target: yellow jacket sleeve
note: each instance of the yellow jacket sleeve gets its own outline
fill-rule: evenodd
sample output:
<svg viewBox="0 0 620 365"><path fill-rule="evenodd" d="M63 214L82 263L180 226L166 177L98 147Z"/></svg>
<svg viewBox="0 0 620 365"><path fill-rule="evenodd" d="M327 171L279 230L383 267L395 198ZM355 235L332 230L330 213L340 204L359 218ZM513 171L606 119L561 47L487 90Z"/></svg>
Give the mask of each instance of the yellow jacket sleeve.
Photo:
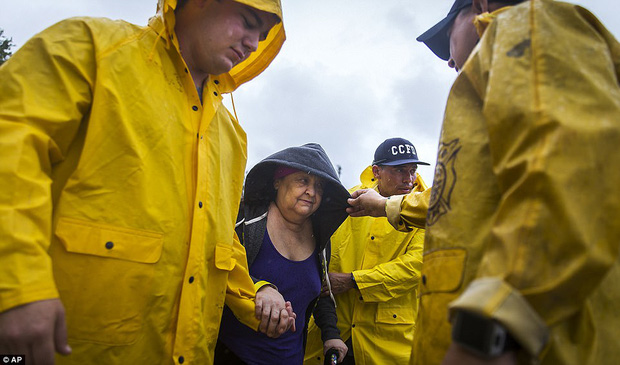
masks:
<svg viewBox="0 0 620 365"><path fill-rule="evenodd" d="M87 27L79 21L64 21L31 39L10 59L0 69L0 141L0 180L2 184L0 191L0 287L0 311L30 302L58 297L52 274L51 261L47 253L50 242L52 229L52 187L57 183L52 175L52 165L64 159L67 150L79 129L83 116L89 112L95 60Z"/></svg>
<svg viewBox="0 0 620 365"><path fill-rule="evenodd" d="M428 188L423 191L412 191L411 193L404 195L391 196L386 203L386 215L390 223L396 230L403 231L410 231L415 228L424 228L426 223L426 218L432 189Z"/></svg>
<svg viewBox="0 0 620 365"><path fill-rule="evenodd" d="M385 302L409 293L418 287L422 263L422 259L424 239L424 230L418 230L408 244L407 249L405 253L390 261L377 265L370 269L357 270L352 271L359 290L365 302ZM389 242L384 242L384 244L389 244Z"/></svg>
<svg viewBox="0 0 620 365"><path fill-rule="evenodd" d="M269 283L262 281L254 284L249 274L247 259L245 248L241 244L235 233L233 241L233 257L235 261L234 268L229 272L228 279L227 290L225 300L225 304L229 306L238 320L253 329L258 330L260 322L255 316L255 300L256 292L259 288Z"/></svg>
<svg viewBox="0 0 620 365"><path fill-rule="evenodd" d="M490 153L501 195L475 280L453 305L451 309L468 309L483 313L504 323L531 354L539 354L547 336L545 325L552 326L581 310L584 303L618 260L620 232L620 196L617 191L620 184L620 155L617 151L620 140L619 48L614 39L590 13L576 6L546 1L530 1L519 11L503 13L486 31L477 50L467 62L452 91L452 95L464 92L474 97L461 104L449 104L446 114L457 113L460 108L482 107L479 117L485 120L488 128ZM491 278L502 278L503 283Z"/></svg>
<svg viewBox="0 0 620 365"><path fill-rule="evenodd" d="M389 197L386 203L386 215L389 222L396 230L407 232L415 228L419 228L424 229L426 224L426 219L430 201L431 194L431 190L418 173L415 182L415 188L409 194L403 195L398 195Z"/></svg>

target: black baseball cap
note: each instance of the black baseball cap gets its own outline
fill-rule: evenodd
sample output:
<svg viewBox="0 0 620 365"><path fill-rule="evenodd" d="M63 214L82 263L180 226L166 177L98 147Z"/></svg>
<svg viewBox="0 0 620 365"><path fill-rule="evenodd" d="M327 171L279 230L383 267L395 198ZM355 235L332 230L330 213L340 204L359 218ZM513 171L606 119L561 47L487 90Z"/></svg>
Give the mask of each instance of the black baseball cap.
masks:
<svg viewBox="0 0 620 365"><path fill-rule="evenodd" d="M448 36L448 31L460 11L472 5L472 0L456 0L452 6L446 17L415 39L424 43L430 48L430 50L440 58L446 61L450 59L450 40ZM489 2L496 2L503 3L506 5L514 5L522 2L525 0L489 0Z"/></svg>
<svg viewBox="0 0 620 365"><path fill-rule="evenodd" d="M448 35L448 31L457 16L461 10L471 6L473 0L456 0L452 6L446 17L415 39L424 43L430 48L430 50L440 58L446 61L450 58L450 41Z"/></svg>
<svg viewBox="0 0 620 365"><path fill-rule="evenodd" d="M375 151L373 165L382 165L393 166L411 163L423 165L430 165L429 163L423 162L418 159L417 153L415 148L411 142L402 138L390 138L381 143Z"/></svg>

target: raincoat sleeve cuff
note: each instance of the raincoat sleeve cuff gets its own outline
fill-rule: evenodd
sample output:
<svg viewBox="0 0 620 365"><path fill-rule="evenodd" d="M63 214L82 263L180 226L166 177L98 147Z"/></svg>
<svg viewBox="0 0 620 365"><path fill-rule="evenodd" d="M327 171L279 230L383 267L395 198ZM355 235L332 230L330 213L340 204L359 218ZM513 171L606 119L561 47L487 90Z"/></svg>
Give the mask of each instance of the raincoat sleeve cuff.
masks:
<svg viewBox="0 0 620 365"><path fill-rule="evenodd" d="M30 303L39 301L59 298L59 294L52 280L47 286L43 285L35 288L28 288L27 290L17 291L0 295L0 313L4 312L10 309Z"/></svg>
<svg viewBox="0 0 620 365"><path fill-rule="evenodd" d="M395 195L388 198L386 202L385 210L388 221L396 230L403 231L410 231L411 227L407 227L401 217L401 206L405 195Z"/></svg>
<svg viewBox="0 0 620 365"><path fill-rule="evenodd" d="M425 228L431 192L431 188L428 188L423 191L414 191L405 195L401 195L391 196L386 203L386 215L389 222L396 230L406 232L413 230L413 228Z"/></svg>
<svg viewBox="0 0 620 365"><path fill-rule="evenodd" d="M362 297L365 301L368 301L375 298L376 291L376 284L371 283L364 280L369 280L364 276L369 274L373 270L369 269L365 269L363 270L356 270L351 273L354 278L356 288L360 293Z"/></svg>
<svg viewBox="0 0 620 365"><path fill-rule="evenodd" d="M277 286L266 281L261 281L263 280L259 281L254 284L255 286L255 290L258 292L261 288L265 286L269 286L273 288L277 291L279 291L278 290Z"/></svg>
<svg viewBox="0 0 620 365"><path fill-rule="evenodd" d="M520 293L508 284L499 278L489 278L475 279L458 299L449 304L450 320L452 322L457 311L464 310L476 313L495 320L501 323L519 343L526 352L535 357L542 352L547 342L549 334L549 329L541 318Z"/></svg>

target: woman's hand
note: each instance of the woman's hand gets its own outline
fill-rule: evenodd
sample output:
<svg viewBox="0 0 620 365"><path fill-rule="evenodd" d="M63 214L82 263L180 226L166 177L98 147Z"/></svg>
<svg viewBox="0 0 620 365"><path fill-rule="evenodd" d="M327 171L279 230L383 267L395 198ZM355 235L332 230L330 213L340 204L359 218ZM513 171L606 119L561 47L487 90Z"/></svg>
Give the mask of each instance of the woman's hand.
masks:
<svg viewBox="0 0 620 365"><path fill-rule="evenodd" d="M348 348L344 342L339 338L335 339L332 339L325 341L324 346L324 355L326 354L329 349L333 348L337 350L338 352L338 363L341 363L343 361L346 354L348 350Z"/></svg>
<svg viewBox="0 0 620 365"><path fill-rule="evenodd" d="M286 301L279 292L269 285L265 285L258 290L256 296L256 303L255 312L256 318L261 320L259 327L259 331L266 334L269 337L274 338L278 337L290 329L294 333L296 330L295 323L296 315L293 310L290 302Z"/></svg>

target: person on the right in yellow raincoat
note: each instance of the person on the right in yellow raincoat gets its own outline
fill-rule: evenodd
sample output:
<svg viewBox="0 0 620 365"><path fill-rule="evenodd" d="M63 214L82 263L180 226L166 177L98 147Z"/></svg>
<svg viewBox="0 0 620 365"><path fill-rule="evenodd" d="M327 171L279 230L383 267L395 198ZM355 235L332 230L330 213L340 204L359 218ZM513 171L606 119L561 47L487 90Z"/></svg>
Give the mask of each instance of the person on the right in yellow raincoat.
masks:
<svg viewBox="0 0 620 365"><path fill-rule="evenodd" d="M418 38L459 72L450 94L441 133L436 170L426 223L426 236L419 311L413 351L415 364L492 364L620 364L620 268L618 254L620 243L620 152L620 44L589 11L575 5L547 0L511 1L512 5L484 0L457 0L446 18ZM409 222L411 205L403 200L401 218Z"/></svg>

